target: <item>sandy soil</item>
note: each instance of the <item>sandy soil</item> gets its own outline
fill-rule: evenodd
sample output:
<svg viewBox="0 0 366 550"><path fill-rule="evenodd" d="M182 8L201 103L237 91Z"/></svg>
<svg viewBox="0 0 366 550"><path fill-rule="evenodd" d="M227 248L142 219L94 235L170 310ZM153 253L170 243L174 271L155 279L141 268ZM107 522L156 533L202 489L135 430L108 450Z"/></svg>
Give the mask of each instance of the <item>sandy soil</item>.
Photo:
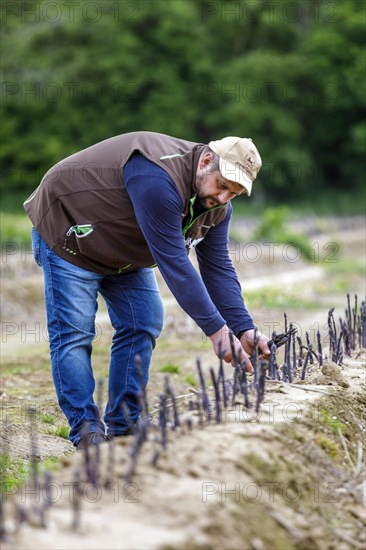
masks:
<svg viewBox="0 0 366 550"><path fill-rule="evenodd" d="M64 459L62 470L54 473L45 483L40 477L38 498L31 482L9 495L5 504L7 537L6 549L174 549L290 549L294 548L337 549L364 548L365 541L364 505L365 501L364 466L360 453L366 420L362 414L366 364L364 356L348 361L342 369L331 365L341 375L336 382L334 376L323 377L322 385L316 384L320 369L314 369L306 384L267 383L266 397L259 413L244 409L239 401L223 413L223 421L218 425L212 421L199 425L196 414L185 412L187 398L179 399L182 427L169 431L167 450L162 450L158 428L150 427L148 440L140 453L135 475L128 479L134 437L121 438L112 446L102 444L100 460L91 450L90 464L98 469L96 483L87 479L85 453L76 452ZM343 436L328 430L321 411L330 409L330 399L333 404L334 417L347 424L347 435ZM48 499L54 502L40 519L40 511ZM155 467L150 463L158 449L161 453ZM19 525L19 513L27 516L27 521ZM76 493L77 474L81 478ZM191 418L192 426L188 427L187 418Z"/></svg>

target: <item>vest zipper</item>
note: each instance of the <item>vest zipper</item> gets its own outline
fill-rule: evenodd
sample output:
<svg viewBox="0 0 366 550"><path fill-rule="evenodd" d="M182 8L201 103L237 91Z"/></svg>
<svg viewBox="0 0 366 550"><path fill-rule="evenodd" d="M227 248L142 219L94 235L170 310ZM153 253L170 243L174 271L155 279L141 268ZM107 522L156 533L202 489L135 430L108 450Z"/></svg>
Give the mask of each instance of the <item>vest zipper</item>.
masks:
<svg viewBox="0 0 366 550"><path fill-rule="evenodd" d="M196 195L190 199L190 219L189 221L183 229L182 232L183 232L183 236L185 236L187 232L192 226L196 221L198 218L204 215L213 210L224 207L227 203L226 203L222 205L216 206L203 212L193 219L193 208L197 195Z"/></svg>

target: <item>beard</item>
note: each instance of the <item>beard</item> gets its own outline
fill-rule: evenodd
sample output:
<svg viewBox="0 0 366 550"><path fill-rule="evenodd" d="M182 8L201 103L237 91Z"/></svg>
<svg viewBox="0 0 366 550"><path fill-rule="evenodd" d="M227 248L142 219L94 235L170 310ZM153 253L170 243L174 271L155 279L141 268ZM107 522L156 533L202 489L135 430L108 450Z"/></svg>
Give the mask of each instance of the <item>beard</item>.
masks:
<svg viewBox="0 0 366 550"><path fill-rule="evenodd" d="M209 209L214 207L220 205L220 202L214 197L210 195L203 194L201 191L201 184L203 180L203 179L202 175L201 177L197 177L196 181L197 197L198 202L202 209Z"/></svg>
<svg viewBox="0 0 366 550"><path fill-rule="evenodd" d="M219 201L218 201L213 197L209 195L202 195L198 194L197 197L199 203L203 209L210 209L220 205Z"/></svg>

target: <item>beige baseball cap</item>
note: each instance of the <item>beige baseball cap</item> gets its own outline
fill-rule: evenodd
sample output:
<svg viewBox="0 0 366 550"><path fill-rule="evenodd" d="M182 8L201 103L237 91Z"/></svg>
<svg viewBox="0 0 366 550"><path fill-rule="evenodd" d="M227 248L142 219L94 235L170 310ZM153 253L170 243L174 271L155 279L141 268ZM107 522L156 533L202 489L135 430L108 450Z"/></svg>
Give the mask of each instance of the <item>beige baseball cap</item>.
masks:
<svg viewBox="0 0 366 550"><path fill-rule="evenodd" d="M231 136L222 139L210 142L208 147L220 157L220 171L224 178L237 183L244 187L248 196L250 196L253 183L262 165L262 160L256 147L250 138L243 138Z"/></svg>

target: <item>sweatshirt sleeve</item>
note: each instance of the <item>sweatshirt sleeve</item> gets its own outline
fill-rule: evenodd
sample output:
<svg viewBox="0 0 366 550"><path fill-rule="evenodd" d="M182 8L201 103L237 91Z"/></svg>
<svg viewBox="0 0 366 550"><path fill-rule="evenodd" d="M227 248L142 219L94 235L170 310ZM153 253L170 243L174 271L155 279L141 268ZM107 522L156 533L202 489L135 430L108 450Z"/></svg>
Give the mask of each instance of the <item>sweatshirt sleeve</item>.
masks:
<svg viewBox="0 0 366 550"><path fill-rule="evenodd" d="M221 314L225 319L230 329L237 335L242 331L255 328L253 321L246 308L242 294L242 290L235 270L230 259L228 248L228 230L232 212L231 203L225 220L210 230L203 241L197 245L196 250L200 270L203 280L212 300Z"/></svg>
<svg viewBox="0 0 366 550"><path fill-rule="evenodd" d="M188 258L182 233L182 200L172 179L163 169L139 155L134 155L126 164L123 171L123 178L126 189L131 199L138 223L156 263L165 281L179 304L189 316L193 319L206 335L210 336L224 326L226 322L215 306L199 274L193 266Z"/></svg>

